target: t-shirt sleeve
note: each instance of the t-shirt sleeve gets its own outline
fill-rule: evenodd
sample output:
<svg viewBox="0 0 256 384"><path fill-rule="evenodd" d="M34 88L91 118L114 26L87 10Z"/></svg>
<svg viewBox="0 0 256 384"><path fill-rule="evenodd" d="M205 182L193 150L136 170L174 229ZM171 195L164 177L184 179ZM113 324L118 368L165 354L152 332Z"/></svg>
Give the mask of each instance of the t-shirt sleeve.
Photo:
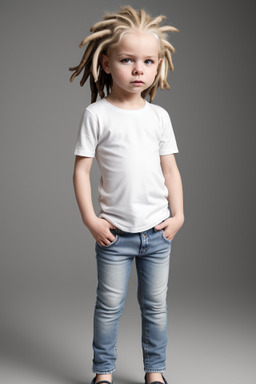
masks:
<svg viewBox="0 0 256 384"><path fill-rule="evenodd" d="M76 144L74 154L79 156L90 157L94 157L98 141L98 125L96 120L91 113L86 109L81 120Z"/></svg>
<svg viewBox="0 0 256 384"><path fill-rule="evenodd" d="M163 112L165 112L163 116L163 124L161 138L159 148L159 154L162 155L167 155L179 152L172 124L169 114L165 111Z"/></svg>

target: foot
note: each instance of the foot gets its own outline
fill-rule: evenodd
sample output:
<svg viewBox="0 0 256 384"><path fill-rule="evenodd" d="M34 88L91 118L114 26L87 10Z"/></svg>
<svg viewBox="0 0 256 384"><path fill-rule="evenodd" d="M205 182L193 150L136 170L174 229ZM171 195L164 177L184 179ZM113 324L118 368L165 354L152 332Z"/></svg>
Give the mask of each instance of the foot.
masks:
<svg viewBox="0 0 256 384"><path fill-rule="evenodd" d="M101 381L109 381L107 382L112 383L112 374L97 374L95 380L95 384L96 384Z"/></svg>
<svg viewBox="0 0 256 384"><path fill-rule="evenodd" d="M147 373L146 374L146 383L149 384L150 384L154 382L159 382L165 384L165 382L161 373L159 372L149 372Z"/></svg>

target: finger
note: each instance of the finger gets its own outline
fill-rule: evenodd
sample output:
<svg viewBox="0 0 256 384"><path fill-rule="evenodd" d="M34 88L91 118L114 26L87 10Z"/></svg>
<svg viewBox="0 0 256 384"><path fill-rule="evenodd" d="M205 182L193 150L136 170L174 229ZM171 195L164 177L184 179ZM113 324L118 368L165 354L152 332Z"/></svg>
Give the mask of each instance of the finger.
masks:
<svg viewBox="0 0 256 384"><path fill-rule="evenodd" d="M106 239L100 240L97 241L98 244L103 247L108 245L112 242L107 238Z"/></svg>
<svg viewBox="0 0 256 384"><path fill-rule="evenodd" d="M103 246L109 245L115 240L115 236L111 233L112 236L110 236L104 240L103 241Z"/></svg>
<svg viewBox="0 0 256 384"><path fill-rule="evenodd" d="M159 224L156 226L155 225L156 230L160 230L166 227L166 225L164 221L163 223Z"/></svg>
<svg viewBox="0 0 256 384"><path fill-rule="evenodd" d="M111 242L113 242L114 241L116 236L112 234L111 238L110 236L108 240Z"/></svg>
<svg viewBox="0 0 256 384"><path fill-rule="evenodd" d="M116 236L117 235L110 230L115 229L115 226L113 229L112 226L108 228L108 233L106 233L106 240L108 240L112 242L115 238Z"/></svg>

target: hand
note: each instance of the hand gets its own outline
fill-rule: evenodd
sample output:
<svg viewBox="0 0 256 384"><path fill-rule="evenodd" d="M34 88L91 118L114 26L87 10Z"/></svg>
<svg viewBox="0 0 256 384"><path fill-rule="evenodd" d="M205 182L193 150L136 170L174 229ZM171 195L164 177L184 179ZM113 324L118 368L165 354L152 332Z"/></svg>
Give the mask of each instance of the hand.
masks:
<svg viewBox="0 0 256 384"><path fill-rule="evenodd" d="M169 218L158 225L156 226L155 227L156 230L164 230L164 234L167 239L171 241L172 241L176 234L179 230L183 224L184 220L184 218L174 216L170 218Z"/></svg>
<svg viewBox="0 0 256 384"><path fill-rule="evenodd" d="M116 227L114 226L109 222L107 220L96 217L88 227L89 229L96 241L100 246L104 246L108 245L115 240L115 237L110 230L111 229L116 229Z"/></svg>

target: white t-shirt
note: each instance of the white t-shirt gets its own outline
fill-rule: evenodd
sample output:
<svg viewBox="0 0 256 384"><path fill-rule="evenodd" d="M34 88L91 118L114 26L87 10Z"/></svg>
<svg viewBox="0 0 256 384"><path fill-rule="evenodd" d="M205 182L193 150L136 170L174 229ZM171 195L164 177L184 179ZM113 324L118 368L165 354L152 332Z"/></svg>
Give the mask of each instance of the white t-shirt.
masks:
<svg viewBox="0 0 256 384"><path fill-rule="evenodd" d="M99 217L104 218L123 231L135 233L150 229L170 216L167 197L168 193L160 163L160 156L179 152L169 115L163 108L145 101L145 106L137 110L128 110L119 108L111 104L105 99L101 99L87 107L83 115L75 149L75 155L89 157L96 156L101 172L101 178L99 188L99 202L100 210Z"/></svg>

